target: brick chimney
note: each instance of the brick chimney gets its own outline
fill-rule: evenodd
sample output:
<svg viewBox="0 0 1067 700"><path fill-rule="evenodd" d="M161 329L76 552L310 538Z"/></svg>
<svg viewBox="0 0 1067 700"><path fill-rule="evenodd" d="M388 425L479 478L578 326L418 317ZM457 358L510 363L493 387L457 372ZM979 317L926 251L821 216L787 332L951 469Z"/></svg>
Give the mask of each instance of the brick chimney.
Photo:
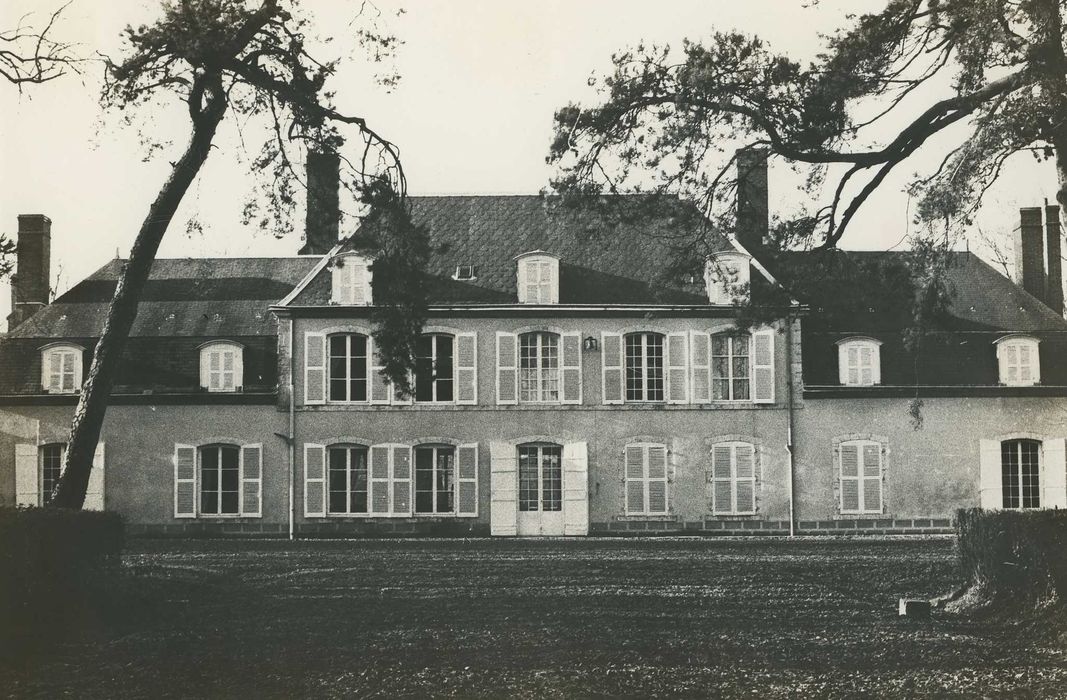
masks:
<svg viewBox="0 0 1067 700"><path fill-rule="evenodd" d="M1016 282L1032 295L1042 301L1046 301L1046 288L1044 258L1044 238L1042 224L1042 209L1038 207L1020 208L1020 226L1016 233L1014 250L1015 254L1015 268Z"/></svg>
<svg viewBox="0 0 1067 700"><path fill-rule="evenodd" d="M327 253L337 244L339 231L339 158L336 154L313 151L308 151L306 168L307 186L305 244L298 252L302 255L322 255Z"/></svg>
<svg viewBox="0 0 1067 700"><path fill-rule="evenodd" d="M1046 205L1045 209L1047 290L1046 304L1059 315L1064 315L1064 302L1062 272L1059 205Z"/></svg>
<svg viewBox="0 0 1067 700"><path fill-rule="evenodd" d="M757 252L763 247L769 226L768 177L768 151L764 148L739 149L736 153L737 180L736 237L743 247L751 253Z"/></svg>
<svg viewBox="0 0 1067 700"><path fill-rule="evenodd" d="M18 215L16 268L11 280L12 310L8 317L8 330L13 329L50 302L50 262L51 220L46 216L38 214Z"/></svg>

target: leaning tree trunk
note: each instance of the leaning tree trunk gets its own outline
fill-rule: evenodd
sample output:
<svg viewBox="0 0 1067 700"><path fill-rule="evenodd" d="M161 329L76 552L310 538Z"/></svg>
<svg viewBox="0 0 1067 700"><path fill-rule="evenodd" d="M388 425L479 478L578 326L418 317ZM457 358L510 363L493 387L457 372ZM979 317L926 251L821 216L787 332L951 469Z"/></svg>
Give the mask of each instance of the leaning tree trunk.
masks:
<svg viewBox="0 0 1067 700"><path fill-rule="evenodd" d="M1063 119L1067 112L1067 62L1063 42L1064 33L1063 20L1058 0L1039 0L1034 2L1030 11L1034 25L1038 28L1033 56L1041 98L1052 116L1047 137L1053 148L1058 180L1057 201L1061 208L1067 213L1067 119Z"/></svg>
<svg viewBox="0 0 1067 700"><path fill-rule="evenodd" d="M118 281L81 395L73 419L61 477L51 503L55 507L80 509L84 502L93 459L117 369L138 309L138 304L162 239L179 204L207 158L215 132L225 112L226 104L219 76L200 76L189 97L193 126L190 142L151 206L136 238Z"/></svg>

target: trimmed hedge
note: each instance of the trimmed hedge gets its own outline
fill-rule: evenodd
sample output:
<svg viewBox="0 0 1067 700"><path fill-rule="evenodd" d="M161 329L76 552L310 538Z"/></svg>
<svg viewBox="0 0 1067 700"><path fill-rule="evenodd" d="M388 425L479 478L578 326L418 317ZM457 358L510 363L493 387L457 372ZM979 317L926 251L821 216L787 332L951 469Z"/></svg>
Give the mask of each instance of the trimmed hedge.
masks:
<svg viewBox="0 0 1067 700"><path fill-rule="evenodd" d="M122 518L115 513L66 510L53 508L0 508L0 621L0 651L14 643L20 648L35 642L48 642L64 638L78 631L86 620L97 617L94 603L97 593L108 584L101 581L101 573L117 562L123 546L124 526Z"/></svg>
<svg viewBox="0 0 1067 700"><path fill-rule="evenodd" d="M1067 601L1067 510L1015 511L964 509L957 512L958 556L965 587L969 590L971 600L1004 605L1026 605Z"/></svg>

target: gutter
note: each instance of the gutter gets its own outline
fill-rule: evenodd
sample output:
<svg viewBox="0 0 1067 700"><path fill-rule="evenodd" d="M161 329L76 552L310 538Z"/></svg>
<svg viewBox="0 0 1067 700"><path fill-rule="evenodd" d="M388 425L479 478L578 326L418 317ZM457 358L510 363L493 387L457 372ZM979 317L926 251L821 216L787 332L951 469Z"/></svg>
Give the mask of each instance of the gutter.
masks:
<svg viewBox="0 0 1067 700"><path fill-rule="evenodd" d="M290 541L295 539L294 525L295 515L295 411L294 382L295 362L294 331L295 319L289 317L289 373L287 387L288 391L289 415L288 464L288 528Z"/></svg>
<svg viewBox="0 0 1067 700"><path fill-rule="evenodd" d="M793 333L793 317L787 317L786 338L786 345L787 353L786 364L787 370L788 416L787 442L786 447L789 457L789 474L788 487L789 509L789 537L796 536L795 497L795 446L794 442L795 420L793 357L794 352L793 347L794 338Z"/></svg>

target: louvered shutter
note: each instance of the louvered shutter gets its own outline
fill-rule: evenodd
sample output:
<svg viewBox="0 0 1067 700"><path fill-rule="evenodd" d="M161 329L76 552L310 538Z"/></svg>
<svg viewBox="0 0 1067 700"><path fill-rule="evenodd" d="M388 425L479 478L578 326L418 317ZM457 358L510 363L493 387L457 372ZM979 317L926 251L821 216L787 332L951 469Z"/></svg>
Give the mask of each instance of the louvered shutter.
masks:
<svg viewBox="0 0 1067 700"><path fill-rule="evenodd" d="M622 334L603 332L601 341L602 353L602 400L604 404L622 404L624 399L623 387L624 375L624 364Z"/></svg>
<svg viewBox="0 0 1067 700"><path fill-rule="evenodd" d="M691 390L691 402L696 403L707 403L711 401L711 370L710 337L708 333L701 331L691 331L690 336Z"/></svg>
<svg viewBox="0 0 1067 700"><path fill-rule="evenodd" d="M735 455L735 489L736 497L735 512L742 514L750 514L755 512L755 450L753 445L738 445L734 447Z"/></svg>
<svg viewBox="0 0 1067 700"><path fill-rule="evenodd" d="M103 442L99 442L95 448L92 469L90 473L82 509L88 510L101 511L105 509L105 446Z"/></svg>
<svg viewBox="0 0 1067 700"><path fill-rule="evenodd" d="M862 471L863 481L863 511L871 513L881 513L883 508L882 503L882 457L881 446L877 444L865 444L862 451L863 461Z"/></svg>
<svg viewBox="0 0 1067 700"><path fill-rule="evenodd" d="M38 460L38 447L34 444L20 443L15 445L15 470L16 492L16 505L22 507L40 506L40 470Z"/></svg>
<svg viewBox="0 0 1067 700"><path fill-rule="evenodd" d="M383 373L384 364L377 346L372 337L368 336L368 357L372 359L370 363L369 392L370 403L382 405L391 403L394 397L394 390L391 383Z"/></svg>
<svg viewBox="0 0 1067 700"><path fill-rule="evenodd" d="M58 392L62 390L62 353L53 350L45 352L42 364L42 385L46 392Z"/></svg>
<svg viewBox="0 0 1067 700"><path fill-rule="evenodd" d="M262 517L262 444L248 444L241 447L241 515L248 517Z"/></svg>
<svg viewBox="0 0 1067 700"><path fill-rule="evenodd" d="M491 510L490 514L491 534L495 536L508 536L517 534L518 492L517 494L518 470L516 448L509 443L499 442L490 442L491 479Z"/></svg>
<svg viewBox="0 0 1067 700"><path fill-rule="evenodd" d="M668 512L668 495L667 486L668 480L666 456L666 447L658 445L651 445L646 448L647 460L648 494L648 513L653 514L663 514Z"/></svg>
<svg viewBox="0 0 1067 700"><path fill-rule="evenodd" d="M473 405L477 403L477 337L475 333L461 333L456 336L457 351L455 360L456 364L456 403L462 405Z"/></svg>
<svg viewBox="0 0 1067 700"><path fill-rule="evenodd" d="M304 354L305 366L304 379L305 399L304 403L308 405L322 404L326 402L327 363L326 338L324 333L305 332L305 350Z"/></svg>
<svg viewBox="0 0 1067 700"><path fill-rule="evenodd" d="M589 525L588 502L588 459L586 442L574 442L563 445L563 500L564 536L583 536L588 534Z"/></svg>
<svg viewBox="0 0 1067 700"><path fill-rule="evenodd" d="M1018 350L1018 366L1019 364L1018 376L1020 382L1027 382L1031 381L1031 348L1026 345L1019 345Z"/></svg>
<svg viewBox="0 0 1067 700"><path fill-rule="evenodd" d="M340 304L346 304L350 298L350 286L349 282L350 278L347 268L342 258L335 258L331 264L331 303Z"/></svg>
<svg viewBox="0 0 1067 700"><path fill-rule="evenodd" d="M305 443L304 448L304 517L324 517L326 513L326 492L327 488L326 471L326 450L325 445L319 444Z"/></svg>
<svg viewBox="0 0 1067 700"><path fill-rule="evenodd" d="M681 332L667 334L666 340L667 370L667 403L680 404L688 403L689 368L688 364L688 333Z"/></svg>
<svg viewBox="0 0 1067 700"><path fill-rule="evenodd" d="M752 399L754 403L774 403L775 386L774 371L774 344L775 330L771 328L757 331L752 334Z"/></svg>
<svg viewBox="0 0 1067 700"><path fill-rule="evenodd" d="M513 333L498 332L496 336L497 403L503 405L516 404L518 399L517 358L517 335Z"/></svg>
<svg viewBox="0 0 1067 700"><path fill-rule="evenodd" d="M213 354L211 350L201 351L200 360L200 387L210 390L212 388L211 383L211 363Z"/></svg>
<svg viewBox="0 0 1067 700"><path fill-rule="evenodd" d="M197 478L196 448L190 445L175 444L173 459L174 469L174 487L175 491L174 514L175 518L195 518L197 509Z"/></svg>
<svg viewBox="0 0 1067 700"><path fill-rule="evenodd" d="M999 509L1003 507L1003 491L1001 455L1001 445L999 441L983 439L979 441L979 455L980 473L979 486L980 492L979 502L982 509Z"/></svg>
<svg viewBox="0 0 1067 700"><path fill-rule="evenodd" d="M476 443L457 446L457 472L458 502L457 513L462 516L478 516L478 447Z"/></svg>
<svg viewBox="0 0 1067 700"><path fill-rule="evenodd" d="M412 510L411 496L412 488L412 471L411 448L407 446L395 446L391 447L392 455L392 486L393 492L392 515L410 515Z"/></svg>
<svg viewBox="0 0 1067 700"><path fill-rule="evenodd" d="M851 443L846 443L839 446L841 509L841 513L853 513L858 512L860 506L859 499L860 476L859 467L859 446Z"/></svg>
<svg viewBox="0 0 1067 700"><path fill-rule="evenodd" d="M582 404L582 376L581 369L582 339L580 333L566 333L561 335L561 370L562 380L561 403L566 404Z"/></svg>
<svg viewBox="0 0 1067 700"><path fill-rule="evenodd" d="M733 505L731 488L733 469L733 461L734 453L730 445L715 445L712 450L712 509L715 514L724 514L732 512Z"/></svg>
<svg viewBox="0 0 1067 700"><path fill-rule="evenodd" d="M375 515L389 515L391 497L390 490L390 483L391 469L390 464L391 450L390 446L378 445L370 447L370 512Z"/></svg>
<svg viewBox="0 0 1067 700"><path fill-rule="evenodd" d="M628 514L645 514L645 450L639 445L626 446L624 454L625 466L626 510Z"/></svg>
<svg viewBox="0 0 1067 700"><path fill-rule="evenodd" d="M1041 508L1067 508L1067 456L1065 456L1065 440L1061 438L1044 441L1042 448L1043 469L1041 474L1042 488Z"/></svg>

